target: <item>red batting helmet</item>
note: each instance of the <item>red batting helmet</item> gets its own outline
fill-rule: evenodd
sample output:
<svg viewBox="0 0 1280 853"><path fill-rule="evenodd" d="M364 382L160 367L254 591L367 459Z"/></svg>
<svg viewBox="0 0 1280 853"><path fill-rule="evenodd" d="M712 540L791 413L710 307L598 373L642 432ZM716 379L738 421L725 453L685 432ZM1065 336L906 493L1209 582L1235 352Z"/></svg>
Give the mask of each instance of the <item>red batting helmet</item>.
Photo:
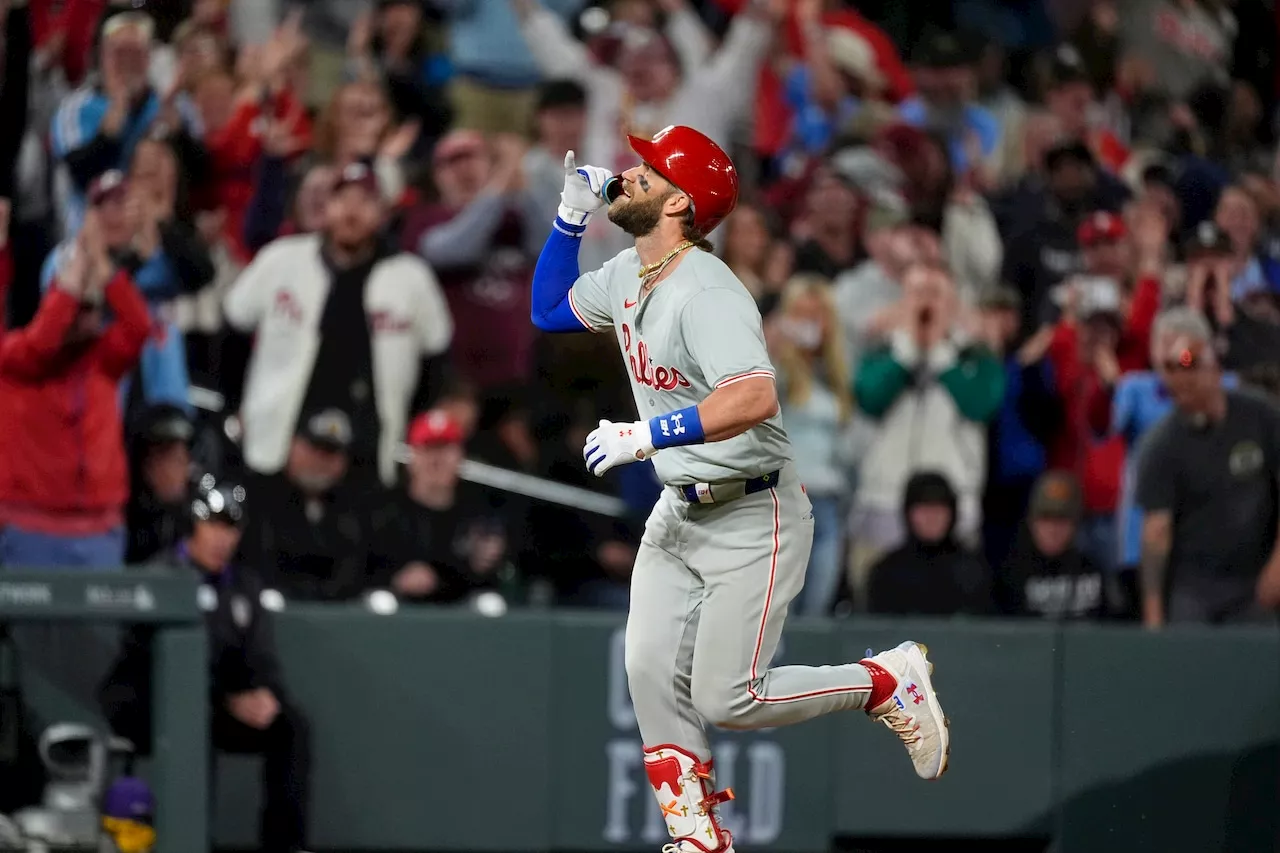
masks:
<svg viewBox="0 0 1280 853"><path fill-rule="evenodd" d="M732 161L718 145L705 135L687 126L668 126L650 140L628 135L629 144L645 163L660 173L691 199L696 227L705 235L710 233L735 207L738 195L738 176Z"/></svg>

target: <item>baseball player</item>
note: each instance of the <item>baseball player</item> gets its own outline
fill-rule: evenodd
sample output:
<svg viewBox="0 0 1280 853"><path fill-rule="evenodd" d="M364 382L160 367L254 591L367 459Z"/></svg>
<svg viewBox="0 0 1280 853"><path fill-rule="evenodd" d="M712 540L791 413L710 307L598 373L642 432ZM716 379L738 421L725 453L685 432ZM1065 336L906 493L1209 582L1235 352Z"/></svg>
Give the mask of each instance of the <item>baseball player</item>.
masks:
<svg viewBox="0 0 1280 853"><path fill-rule="evenodd" d="M794 472L758 310L746 288L714 254L705 238L736 205L739 181L731 160L713 141L690 127L671 126L650 139L628 138L641 163L616 177L598 166L577 167L572 150L565 157L565 185L554 228L537 261L533 290L532 322L547 332L613 331L625 361L640 419L633 422L600 421L583 448L586 465L597 477L620 465L651 458L665 488L648 520L634 566L625 653L629 686L644 744L644 765L673 840L663 853L732 853L732 836L719 825L715 808L733 792L715 792L705 724L741 730L783 726L841 710L863 709L900 736L920 777L937 780L946 770L950 735L932 683L925 647L910 641L853 665L770 667L789 604L802 587L814 529L810 504ZM635 238L635 245L592 272L579 273L576 253L587 219L620 189L607 211L610 220Z"/></svg>

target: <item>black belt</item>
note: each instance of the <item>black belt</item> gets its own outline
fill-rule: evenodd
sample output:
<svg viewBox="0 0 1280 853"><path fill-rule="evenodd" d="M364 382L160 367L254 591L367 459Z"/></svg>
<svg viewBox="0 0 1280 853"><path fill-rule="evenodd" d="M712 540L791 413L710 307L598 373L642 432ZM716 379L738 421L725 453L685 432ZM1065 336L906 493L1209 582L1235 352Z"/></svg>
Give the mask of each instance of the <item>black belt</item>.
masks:
<svg viewBox="0 0 1280 853"><path fill-rule="evenodd" d="M748 480L709 484L705 483L690 484L678 487L683 498L689 503L702 504L723 503L773 488L779 483L780 471L776 470Z"/></svg>

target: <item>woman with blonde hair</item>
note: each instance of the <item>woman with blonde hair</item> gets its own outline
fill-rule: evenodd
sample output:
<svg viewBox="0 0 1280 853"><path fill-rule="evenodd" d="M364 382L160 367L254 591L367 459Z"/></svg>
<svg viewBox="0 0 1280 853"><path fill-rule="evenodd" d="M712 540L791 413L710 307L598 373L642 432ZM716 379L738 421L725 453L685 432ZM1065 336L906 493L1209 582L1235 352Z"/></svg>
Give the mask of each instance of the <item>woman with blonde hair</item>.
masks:
<svg viewBox="0 0 1280 853"><path fill-rule="evenodd" d="M340 169L355 161L373 162L385 197L392 202L398 201L405 188L405 180L400 160L409 152L417 138L419 126L415 119L396 127L389 97L379 84L369 81L355 81L339 88L322 111L315 131L314 151L323 161Z"/></svg>
<svg viewBox="0 0 1280 853"><path fill-rule="evenodd" d="M812 504L815 529L805 585L797 599L798 614L817 615L829 613L839 591L844 526L842 520L852 485L846 473L849 463L842 451L853 412L852 385L829 280L815 275L797 275L786 284L778 311L770 318L768 338L776 370L783 420L794 448L796 468Z"/></svg>

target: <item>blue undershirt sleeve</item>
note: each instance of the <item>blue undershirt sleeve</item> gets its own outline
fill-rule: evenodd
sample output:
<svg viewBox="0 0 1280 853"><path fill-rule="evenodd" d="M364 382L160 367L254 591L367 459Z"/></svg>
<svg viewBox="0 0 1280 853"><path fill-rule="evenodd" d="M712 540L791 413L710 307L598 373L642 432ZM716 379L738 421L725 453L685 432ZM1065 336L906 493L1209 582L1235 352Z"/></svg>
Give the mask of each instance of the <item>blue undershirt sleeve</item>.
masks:
<svg viewBox="0 0 1280 853"><path fill-rule="evenodd" d="M557 217L537 261L533 277L531 300L532 304L531 319L534 325L543 331L555 333L589 331L591 327L575 313L569 292L579 277L578 254L581 237L585 229L585 225L571 225Z"/></svg>

